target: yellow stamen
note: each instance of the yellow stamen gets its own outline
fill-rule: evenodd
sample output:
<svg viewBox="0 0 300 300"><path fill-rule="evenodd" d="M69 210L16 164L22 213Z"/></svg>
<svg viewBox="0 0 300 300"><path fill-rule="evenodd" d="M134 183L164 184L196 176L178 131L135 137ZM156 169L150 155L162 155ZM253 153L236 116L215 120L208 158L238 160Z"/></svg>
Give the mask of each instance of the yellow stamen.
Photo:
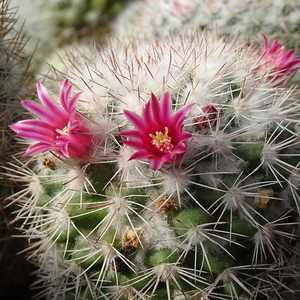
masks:
<svg viewBox="0 0 300 300"><path fill-rule="evenodd" d="M149 135L152 139L151 143L161 152L165 153L165 154L169 153L173 150L173 146L171 142L171 138L168 135L168 127L165 127L165 133L160 132L156 131L155 134L156 135L150 134Z"/></svg>
<svg viewBox="0 0 300 300"><path fill-rule="evenodd" d="M56 129L56 132L60 134L61 135L69 135L70 126L70 122L68 122L68 123L62 130L60 129Z"/></svg>

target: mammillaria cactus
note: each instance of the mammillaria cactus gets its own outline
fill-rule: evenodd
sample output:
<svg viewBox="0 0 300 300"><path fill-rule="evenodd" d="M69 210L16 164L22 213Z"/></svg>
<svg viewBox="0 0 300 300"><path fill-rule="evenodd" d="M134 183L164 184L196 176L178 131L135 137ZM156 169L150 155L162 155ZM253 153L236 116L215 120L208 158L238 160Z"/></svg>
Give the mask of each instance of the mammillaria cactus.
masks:
<svg viewBox="0 0 300 300"><path fill-rule="evenodd" d="M298 0L278 0L274 1L270 0L189 0L137 0L130 2L120 15L114 25L115 32L121 37L125 38L133 35L138 36L143 38L152 33L161 36L171 31L194 27L199 29L208 28L214 29L218 28L219 32L223 34L240 34L247 37L251 34L256 33L283 35L290 33L294 33L298 38L299 25L299 14L300 4ZM297 38L290 36L294 42Z"/></svg>
<svg viewBox="0 0 300 300"><path fill-rule="evenodd" d="M275 49L271 41L263 43L261 49L232 39L225 40L213 34L203 33L189 33L125 45L113 39L109 48L93 50L90 59L81 53L75 53L70 58L74 67L68 70L60 88L59 102L38 82L37 89L41 104L24 100L23 106L39 119L22 121L10 126L19 136L34 141L25 154L28 160L19 166L11 164L11 169L16 168L14 178L27 183L23 191L10 198L21 206L16 218L24 220L24 234L32 243L29 257L37 262L40 268L39 277L46 287L41 295L49 299L284 299L297 292L289 287L293 280L299 280L299 268L296 263L299 259L299 105L297 87L288 85L289 79L299 67L299 56L283 55L280 47ZM280 56L274 66L266 62L276 54ZM273 49L266 53L266 45Z"/></svg>
<svg viewBox="0 0 300 300"><path fill-rule="evenodd" d="M0 114L1 140L1 152L0 157L1 161L1 165L7 161L8 155L12 153L12 149L17 146L13 143L13 135L7 126L9 124L20 118L20 100L25 94L25 87L28 87L30 83L28 68L30 64L30 56L26 55L23 51L25 44L24 35L20 32L16 32L15 29L16 20L15 18L16 10L12 9L9 9L9 1L3 1L0 5L0 86L0 104L1 110Z"/></svg>
<svg viewBox="0 0 300 300"><path fill-rule="evenodd" d="M89 34L89 31L95 29L101 24L103 25L103 20L107 21L117 15L127 1L127 0L75 0L57 0L40 3L36 0L31 0L39 7L39 11L44 11L51 15L52 22L55 27L55 36L57 36L59 41L66 39L72 39L72 36L85 35Z"/></svg>
<svg viewBox="0 0 300 300"><path fill-rule="evenodd" d="M25 248L27 244L25 240L16 238L13 236L20 233L15 228L15 224L10 223L13 217L12 212L17 208L13 205L7 208L4 199L18 190L16 182L8 181L3 178L4 167L8 162L13 160L11 156L12 153L18 153L20 150L19 144L15 143L14 134L7 125L20 120L22 111L20 101L25 95L29 93L30 87L33 81L28 71L31 57L24 52L24 48L26 44L26 40L22 32L16 30L16 9L9 8L9 0L4 0L0 2L0 128L1 132L0 147L0 167L1 171L0 180L0 272L1 276L0 289L0 299L20 299L19 295L28 295L33 294L28 289L33 277L30 275L33 270L32 265L28 263L23 255L17 255L17 253ZM18 289L14 288L18 285Z"/></svg>
<svg viewBox="0 0 300 300"><path fill-rule="evenodd" d="M61 46L70 44L75 41L86 39L92 39L103 40L102 36L110 30L108 25L123 7L128 0L53 0L49 1L31 0L10 0L9 3L10 8L14 9L18 8L16 14L16 30L25 32L28 40L23 50L29 56L34 52L33 60L30 67L37 73L40 73L39 69L46 60L48 64L55 52L59 51Z"/></svg>

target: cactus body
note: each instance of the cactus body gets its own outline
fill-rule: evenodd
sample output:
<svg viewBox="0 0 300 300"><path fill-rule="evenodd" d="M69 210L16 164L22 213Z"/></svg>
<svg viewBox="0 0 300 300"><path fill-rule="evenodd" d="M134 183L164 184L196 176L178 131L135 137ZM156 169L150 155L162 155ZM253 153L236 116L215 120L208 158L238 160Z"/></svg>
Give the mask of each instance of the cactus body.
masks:
<svg viewBox="0 0 300 300"><path fill-rule="evenodd" d="M290 35L291 39L295 42L298 35L299 25L299 14L300 4L298 0L287 1L283 0L272 1L270 0L260 1L244 0L242 1L236 0L142 0L140 1L132 1L118 17L114 25L114 30L120 37L127 38L133 35L143 38L152 34L163 36L171 30L180 31L184 28L212 29L216 29L223 34L240 34L246 37L254 33L263 33L269 35L274 34L288 36L289 33L294 33L296 36Z"/></svg>
<svg viewBox="0 0 300 300"><path fill-rule="evenodd" d="M96 50L90 60L78 53L73 56L74 69L69 69L66 76L80 94L76 109L87 128L85 133L95 137L86 156L67 157L64 152L36 153L34 167L24 166L20 179L30 182L20 200L21 207L18 216L28 224L24 235L37 241L31 251L31 257L40 265L40 279L50 285L43 292L49 299L283 299L289 292L289 284L299 275L295 263L298 258L299 234L299 136L296 125L299 121L299 106L296 89L274 84L265 73L256 72L260 55L259 50L250 45L204 33L187 34L125 45L113 40L111 48ZM72 134L71 126L57 129L57 139Z"/></svg>
<svg viewBox="0 0 300 300"><path fill-rule="evenodd" d="M27 242L23 239L14 238L20 233L11 222L14 217L13 214L16 208L13 202L3 200L8 197L18 190L17 183L7 179L2 173L7 173L7 164L13 160L11 157L12 153L17 154L21 149L20 144L16 143L13 132L9 129L8 125L20 119L22 111L20 101L28 92L32 81L28 72L30 61L30 56L23 52L26 42L23 32L16 30L16 8L9 8L9 0L4 0L0 2L0 128L1 132L0 141L0 240L0 273L5 275L1 276L0 291L0 298L7 299L19 298L25 294L29 296L33 294L29 289L29 286L33 280L33 276L29 276L33 271L33 267L26 259L24 255L17 255L18 252L22 250L27 246ZM21 268L22 272L18 272ZM14 288L18 285L18 289Z"/></svg>

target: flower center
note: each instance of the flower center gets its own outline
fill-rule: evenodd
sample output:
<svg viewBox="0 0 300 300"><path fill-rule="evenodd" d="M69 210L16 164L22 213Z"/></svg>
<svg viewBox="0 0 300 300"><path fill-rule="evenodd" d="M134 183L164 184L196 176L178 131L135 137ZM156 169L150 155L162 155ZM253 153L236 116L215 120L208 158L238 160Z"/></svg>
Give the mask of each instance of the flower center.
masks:
<svg viewBox="0 0 300 300"><path fill-rule="evenodd" d="M70 126L70 122L68 122L68 124L62 129L63 130L59 129L54 130L61 135L69 135Z"/></svg>
<svg viewBox="0 0 300 300"><path fill-rule="evenodd" d="M152 139L151 143L161 152L165 154L171 153L174 147L171 142L171 138L168 135L168 127L165 127L165 133L160 132L156 131L155 134L156 135L150 134L149 135Z"/></svg>

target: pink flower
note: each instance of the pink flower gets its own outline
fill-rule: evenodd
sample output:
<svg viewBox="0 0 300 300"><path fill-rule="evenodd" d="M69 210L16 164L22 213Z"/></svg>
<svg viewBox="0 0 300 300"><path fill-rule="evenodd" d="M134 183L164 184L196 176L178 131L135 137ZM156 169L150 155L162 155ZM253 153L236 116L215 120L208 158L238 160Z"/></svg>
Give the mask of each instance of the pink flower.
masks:
<svg viewBox="0 0 300 300"><path fill-rule="evenodd" d="M137 150L129 159L150 159L150 166L153 170L157 170L165 163L170 163L178 158L187 151L185 141L192 136L191 134L182 130L183 122L191 108L192 104L184 106L173 115L172 116L171 99L169 93L164 93L160 102L154 94L151 95L150 101L146 104L141 117L130 111L124 110L125 115L131 123L135 126L137 130L124 130L119 134L129 138L129 140L123 140L123 143Z"/></svg>
<svg viewBox="0 0 300 300"><path fill-rule="evenodd" d="M84 157L89 155L92 143L92 138L89 130L85 124L82 117L75 110L80 93L75 94L74 96L70 97L72 86L67 79L62 84L60 91L60 100L61 106L51 99L46 89L41 83L37 83L37 93L42 104L27 100L21 102L24 107L39 119L23 120L11 125L10 128L16 132L17 136L38 142L28 148L23 157L49 151L54 151L67 157Z"/></svg>
<svg viewBox="0 0 300 300"><path fill-rule="evenodd" d="M261 48L262 55L258 64L260 64L253 70L256 72L267 72L268 79L276 85L280 84L284 82L293 75L296 70L300 68L300 56L294 56L295 50L293 49L286 51L286 45L281 46L278 40L276 38L270 46L266 36L263 35L264 42Z"/></svg>

